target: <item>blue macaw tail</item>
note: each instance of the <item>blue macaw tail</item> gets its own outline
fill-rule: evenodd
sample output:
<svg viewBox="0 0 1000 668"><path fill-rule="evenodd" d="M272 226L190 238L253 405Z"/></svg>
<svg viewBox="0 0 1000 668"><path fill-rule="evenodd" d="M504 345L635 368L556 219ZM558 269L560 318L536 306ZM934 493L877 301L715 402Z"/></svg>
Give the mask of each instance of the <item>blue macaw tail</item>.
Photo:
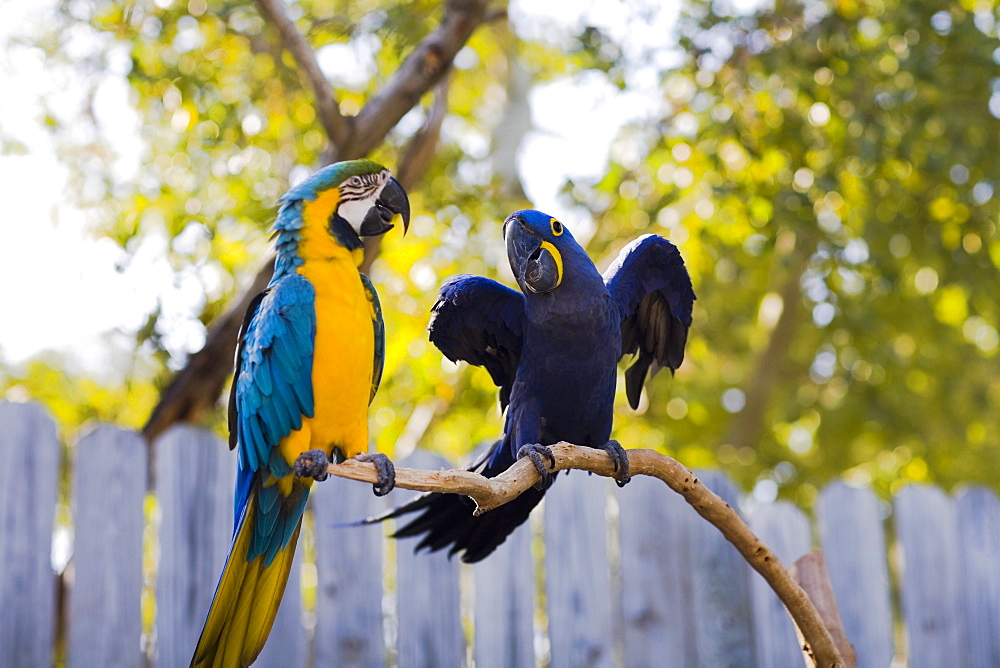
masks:
<svg viewBox="0 0 1000 668"><path fill-rule="evenodd" d="M512 501L478 516L474 516L475 503L467 496L456 494L427 493L371 521L377 521L422 511L418 516L393 534L396 539L426 534L416 546L415 551L427 548L433 552L449 546L449 557L459 551L463 562L474 563L487 557L519 526L527 520L531 511L543 498L545 491L532 487ZM497 476L515 462L505 439L496 443L486 455L469 469L491 478Z"/></svg>
<svg viewBox="0 0 1000 668"><path fill-rule="evenodd" d="M255 480L233 539L232 545L200 638L191 661L191 668L244 668L251 665L261 651L270 632L290 574L308 490L296 485L294 495L275 501L276 486L263 487Z"/></svg>

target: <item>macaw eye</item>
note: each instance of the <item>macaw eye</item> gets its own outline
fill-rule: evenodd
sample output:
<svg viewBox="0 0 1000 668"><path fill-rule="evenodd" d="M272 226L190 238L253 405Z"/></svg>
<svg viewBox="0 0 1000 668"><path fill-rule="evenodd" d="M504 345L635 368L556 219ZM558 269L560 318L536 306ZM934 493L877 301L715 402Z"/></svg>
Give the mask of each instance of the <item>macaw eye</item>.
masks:
<svg viewBox="0 0 1000 668"><path fill-rule="evenodd" d="M551 230L554 236L560 236L563 232L563 227L561 223L557 219L553 218L550 221Z"/></svg>
<svg viewBox="0 0 1000 668"><path fill-rule="evenodd" d="M362 184L362 180L360 176L352 176L347 181L348 185L355 187L360 187Z"/></svg>

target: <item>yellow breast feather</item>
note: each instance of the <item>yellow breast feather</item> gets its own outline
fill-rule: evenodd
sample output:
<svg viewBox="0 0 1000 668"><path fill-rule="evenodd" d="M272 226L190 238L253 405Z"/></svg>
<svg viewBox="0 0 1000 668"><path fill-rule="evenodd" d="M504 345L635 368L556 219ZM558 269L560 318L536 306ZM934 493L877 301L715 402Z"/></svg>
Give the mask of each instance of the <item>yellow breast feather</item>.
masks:
<svg viewBox="0 0 1000 668"><path fill-rule="evenodd" d="M348 458L368 450L368 431L367 412L373 375L374 337L370 305L357 267L362 255L340 245L327 231L328 221L338 202L337 191L323 192L315 202L306 202L303 210L304 224L298 252L305 262L297 271L311 282L316 292L316 328L312 376L315 404L314 417L304 420L302 431L308 433L308 447L304 447L306 434L287 438L281 448L286 461L293 462L302 451L314 448L323 449L329 456L336 447Z"/></svg>

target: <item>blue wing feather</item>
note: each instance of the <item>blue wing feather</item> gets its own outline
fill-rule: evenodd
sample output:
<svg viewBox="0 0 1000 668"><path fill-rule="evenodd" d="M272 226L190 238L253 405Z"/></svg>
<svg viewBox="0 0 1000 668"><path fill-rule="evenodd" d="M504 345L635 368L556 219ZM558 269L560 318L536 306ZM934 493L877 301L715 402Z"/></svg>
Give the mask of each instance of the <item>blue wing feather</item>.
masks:
<svg viewBox="0 0 1000 668"><path fill-rule="evenodd" d="M237 485L236 516L240 515L251 494L252 485L245 478L251 473L264 470L277 477L289 474L289 469L282 457L272 457L279 442L293 430L301 427L303 415L311 416L314 410L311 377L316 320L315 313L315 290L306 278L298 274L288 274L272 284L252 305L253 313L248 315L240 344L238 364L234 386L235 396L231 404L231 421L237 426L240 469ZM275 518L268 515L278 512L277 487L261 487L259 494L258 530L274 527ZM258 536L253 545L254 551L267 549L267 545L258 543L264 537Z"/></svg>
<svg viewBox="0 0 1000 668"><path fill-rule="evenodd" d="M287 521L282 533L277 538L280 545L287 544L298 523L297 521ZM289 515L290 518L297 518L301 517L304 511L308 497L308 494L302 494L297 500L292 512Z"/></svg>
<svg viewBox="0 0 1000 668"><path fill-rule="evenodd" d="M373 308L374 348L372 385L370 395L369 404L373 401L379 387L384 368L385 352L385 332L383 314L377 292L367 275L361 273L360 277L365 288L366 295Z"/></svg>
<svg viewBox="0 0 1000 668"><path fill-rule="evenodd" d="M275 511L279 504L280 492L277 486L273 484L268 486L262 486L258 499L258 509L261 514L257 520L257 528L260 533L266 536L270 534L277 515Z"/></svg>
<svg viewBox="0 0 1000 668"><path fill-rule="evenodd" d="M665 238L651 234L642 236L627 245L604 275L606 287L619 312L622 331L622 355L639 352L638 358L626 372L626 392L631 406L636 409L647 371L652 363L675 370L682 363L688 330L692 321L692 310L695 297L689 275L677 248Z"/></svg>
<svg viewBox="0 0 1000 668"><path fill-rule="evenodd" d="M238 453L238 466L234 504L234 540L243 517L246 505L246 501L250 495L254 471L243 464L244 457L242 453Z"/></svg>
<svg viewBox="0 0 1000 668"><path fill-rule="evenodd" d="M276 539L285 534L285 528L290 524L297 524L298 516L296 516L296 522L292 523L288 522L288 514L277 516L278 521L271 527L268 536L269 539L264 550L264 564L271 564L282 544L281 541Z"/></svg>
<svg viewBox="0 0 1000 668"><path fill-rule="evenodd" d="M258 470L260 468L260 464L257 453L264 449L265 439L258 421L254 420L246 423L244 427L244 435L240 440L240 452L244 457L245 463L251 472Z"/></svg>
<svg viewBox="0 0 1000 668"><path fill-rule="evenodd" d="M253 362L255 369L250 381L254 389L254 393L262 398L270 395L273 390L270 371L271 364L266 364L263 356L258 354L257 359ZM260 337L257 343L261 348L268 347L272 345L271 331L267 331L265 335ZM266 361L273 363L272 358ZM267 327L270 329L266 324L261 327Z"/></svg>
<svg viewBox="0 0 1000 668"><path fill-rule="evenodd" d="M301 429L302 423L302 413L297 407L297 400L294 391L290 385L286 383L275 383L275 392L273 399L277 408L282 411L291 424L293 430Z"/></svg>
<svg viewBox="0 0 1000 668"><path fill-rule="evenodd" d="M278 443L283 435L282 431L283 423L276 410L269 394L267 400L262 402L258 411L258 415L264 428L264 433L266 440L265 446L267 450L258 454L263 455L262 459L266 461L269 458L272 445ZM260 377L268 377L266 367Z"/></svg>
<svg viewBox="0 0 1000 668"><path fill-rule="evenodd" d="M307 417L313 417L314 412L313 407L313 393L311 381L311 368L301 375L299 382L291 384L291 389L295 396L297 403L302 409L302 414Z"/></svg>
<svg viewBox="0 0 1000 668"><path fill-rule="evenodd" d="M507 407L523 345L524 298L521 293L488 278L471 275L458 275L447 280L442 286L429 323L430 340L451 361L463 360L471 364L485 367L500 390L500 399L503 410Z"/></svg>
<svg viewBox="0 0 1000 668"><path fill-rule="evenodd" d="M279 500L280 494L277 486L273 484L269 486L257 485L257 513L253 529L253 536L248 551L247 561L251 560L257 556L266 552L273 535L273 530L280 514L281 504Z"/></svg>
<svg viewBox="0 0 1000 668"><path fill-rule="evenodd" d="M274 448L271 451L267 466L273 476L277 478L282 478L292 473L292 468L285 459L279 448Z"/></svg>
<svg viewBox="0 0 1000 668"><path fill-rule="evenodd" d="M274 340L274 363L272 366L272 373L276 375L279 373L281 378L297 378L298 374L298 366L301 361L295 353L281 338ZM287 383L280 383L280 378L278 384L287 385Z"/></svg>

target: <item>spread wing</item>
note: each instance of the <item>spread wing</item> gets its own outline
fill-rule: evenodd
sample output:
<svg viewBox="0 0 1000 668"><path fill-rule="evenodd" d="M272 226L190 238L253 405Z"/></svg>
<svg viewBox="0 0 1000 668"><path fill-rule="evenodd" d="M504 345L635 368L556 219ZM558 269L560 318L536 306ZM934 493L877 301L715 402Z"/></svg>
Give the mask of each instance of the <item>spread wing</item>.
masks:
<svg viewBox="0 0 1000 668"><path fill-rule="evenodd" d="M229 407L230 447L239 447L239 464L242 472L253 472L265 466L278 476L285 475L290 469L275 447L292 430L301 428L303 416L312 417L314 408L312 381L312 367L316 325L314 288L304 276L290 274L269 287L251 303L244 321L237 353L235 373Z"/></svg>
<svg viewBox="0 0 1000 668"><path fill-rule="evenodd" d="M626 391L629 402L633 409L637 407L649 367L655 362L654 373L660 367L668 367L673 371L682 363L687 335L692 319L692 308L695 298L690 278L677 248L665 238L655 235L644 235L627 245L604 275L605 284L619 311L622 336L622 355L638 353L638 357L626 372Z"/></svg>
<svg viewBox="0 0 1000 668"><path fill-rule="evenodd" d="M366 274L360 273L361 279L372 310L371 314L374 330L374 346L372 383L369 402L373 401L379 387L384 368L385 354L385 329L382 311L377 293L374 286Z"/></svg>
<svg viewBox="0 0 1000 668"><path fill-rule="evenodd" d="M432 314L428 328L431 342L451 361L463 360L471 364L485 367L500 390L501 408L506 409L521 355L522 345L522 324L524 316L524 298L522 294L488 278L469 275L458 275L447 280L440 289L438 300L432 308Z"/></svg>

